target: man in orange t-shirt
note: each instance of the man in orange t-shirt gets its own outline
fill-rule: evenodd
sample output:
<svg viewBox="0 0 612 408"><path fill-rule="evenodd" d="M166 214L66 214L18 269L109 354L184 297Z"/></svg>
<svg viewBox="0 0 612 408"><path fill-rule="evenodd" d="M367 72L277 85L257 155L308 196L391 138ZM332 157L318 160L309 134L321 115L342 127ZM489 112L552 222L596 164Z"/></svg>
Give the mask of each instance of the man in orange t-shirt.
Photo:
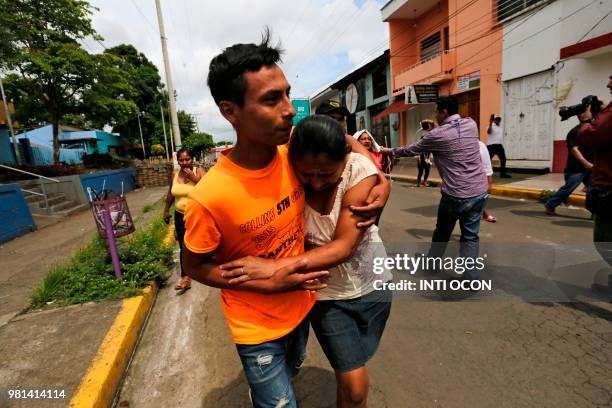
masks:
<svg viewBox="0 0 612 408"><path fill-rule="evenodd" d="M183 267L190 277L209 286L221 288L222 306L249 384L254 406L275 406L284 401L289 408L297 406L291 380L303 362L308 332L308 314L316 299L315 291L326 286L316 279L326 276L328 272L304 272L307 266L303 263L290 263L275 272L272 277L230 285L218 265L250 255L276 259L302 254L304 250L304 192L290 164L287 147L295 111L289 98L290 86L277 63L280 59L279 51L269 46L269 35L259 44L237 44L226 49L211 61L208 82L213 97L221 113L233 125L237 135L236 146L221 156L216 164L192 191L185 213L186 233L184 243ZM361 208L361 214L369 218L371 223L386 201L382 193L372 204Z"/></svg>

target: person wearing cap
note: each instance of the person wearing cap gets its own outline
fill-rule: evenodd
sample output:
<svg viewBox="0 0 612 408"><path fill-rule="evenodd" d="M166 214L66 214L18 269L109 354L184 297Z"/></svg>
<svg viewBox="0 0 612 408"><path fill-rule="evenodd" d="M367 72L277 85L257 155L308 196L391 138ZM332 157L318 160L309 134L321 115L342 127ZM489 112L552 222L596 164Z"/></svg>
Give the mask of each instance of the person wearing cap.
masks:
<svg viewBox="0 0 612 408"><path fill-rule="evenodd" d="M349 111L344 107L339 103L341 102L331 99L323 101L316 109L314 113L325 115L331 117L341 123L347 132L347 125L346 120L349 115Z"/></svg>
<svg viewBox="0 0 612 408"><path fill-rule="evenodd" d="M490 123L487 132L488 135L487 146L491 160L496 154L500 161L500 177L505 178L512 178L506 171L506 157L504 148L502 143L503 139L503 129L500 125L502 120L501 116L492 114L490 119Z"/></svg>

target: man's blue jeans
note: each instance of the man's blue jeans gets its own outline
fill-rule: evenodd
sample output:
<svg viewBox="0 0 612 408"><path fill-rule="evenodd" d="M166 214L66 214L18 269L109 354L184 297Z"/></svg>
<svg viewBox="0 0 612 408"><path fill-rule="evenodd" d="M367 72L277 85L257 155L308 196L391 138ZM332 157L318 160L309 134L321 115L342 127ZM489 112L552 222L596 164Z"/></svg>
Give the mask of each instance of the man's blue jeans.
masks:
<svg viewBox="0 0 612 408"><path fill-rule="evenodd" d="M591 185L591 172L585 171L586 172L574 173L565 173L564 176L565 180L565 184L547 201L546 206L552 209L554 209L567 199L576 188L583 182L589 189Z"/></svg>
<svg viewBox="0 0 612 408"><path fill-rule="evenodd" d="M298 406L293 390L292 379L298 372L305 358L306 348L309 331L309 319L305 318L291 333L279 339L255 345L236 345L251 392L251 396L254 407L289 407L294 408Z"/></svg>
<svg viewBox="0 0 612 408"><path fill-rule="evenodd" d="M479 237L480 221L485 207L488 194L484 193L474 197L466 198L458 198L442 193L438 211L436 227L433 234L431 247L428 256L431 257L443 257L448 243L457 221L459 221L461 232L459 256L463 257L475 259L479 256ZM468 279L479 279L479 275L476 269L465 271L464 277Z"/></svg>

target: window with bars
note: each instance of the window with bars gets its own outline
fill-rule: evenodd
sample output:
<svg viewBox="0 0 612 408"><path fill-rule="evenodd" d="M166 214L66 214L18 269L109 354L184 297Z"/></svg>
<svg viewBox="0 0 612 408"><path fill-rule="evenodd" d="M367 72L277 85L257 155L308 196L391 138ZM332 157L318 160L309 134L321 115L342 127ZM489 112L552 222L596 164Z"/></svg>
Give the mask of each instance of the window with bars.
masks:
<svg viewBox="0 0 612 408"><path fill-rule="evenodd" d="M441 32L436 32L436 33L422 41L420 45L420 59L421 61L440 55L441 51Z"/></svg>
<svg viewBox="0 0 612 408"><path fill-rule="evenodd" d="M550 0L496 0L496 6L495 8L497 16L497 21L502 21L508 19L517 15L521 13L527 9L537 5L542 4Z"/></svg>

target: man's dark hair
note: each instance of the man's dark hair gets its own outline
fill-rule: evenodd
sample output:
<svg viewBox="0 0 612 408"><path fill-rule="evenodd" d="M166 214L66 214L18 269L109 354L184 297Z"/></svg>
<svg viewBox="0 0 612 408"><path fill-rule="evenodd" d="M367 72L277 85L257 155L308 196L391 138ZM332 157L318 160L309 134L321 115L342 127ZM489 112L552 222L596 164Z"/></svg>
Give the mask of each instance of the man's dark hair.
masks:
<svg viewBox="0 0 612 408"><path fill-rule="evenodd" d="M451 96L445 96L437 99L436 104L436 109L438 112L442 112L445 110L447 110L449 116L453 115L458 113L458 101L455 97Z"/></svg>
<svg viewBox="0 0 612 408"><path fill-rule="evenodd" d="M289 151L291 159L300 158L308 154L317 155L323 153L327 154L332 160L339 161L343 160L348 153L345 133L344 129L339 122L326 115L313 115L301 120L295 128L290 142Z"/></svg>
<svg viewBox="0 0 612 408"><path fill-rule="evenodd" d="M237 103L241 107L244 102L244 95L247 85L243 74L248 71L255 72L262 68L262 66L270 66L279 62L282 51L278 46L274 47L270 46L271 34L267 27L262 36L262 40L260 44L236 44L227 48L220 54L213 58L210 64L207 82L214 100L217 105L223 100Z"/></svg>

